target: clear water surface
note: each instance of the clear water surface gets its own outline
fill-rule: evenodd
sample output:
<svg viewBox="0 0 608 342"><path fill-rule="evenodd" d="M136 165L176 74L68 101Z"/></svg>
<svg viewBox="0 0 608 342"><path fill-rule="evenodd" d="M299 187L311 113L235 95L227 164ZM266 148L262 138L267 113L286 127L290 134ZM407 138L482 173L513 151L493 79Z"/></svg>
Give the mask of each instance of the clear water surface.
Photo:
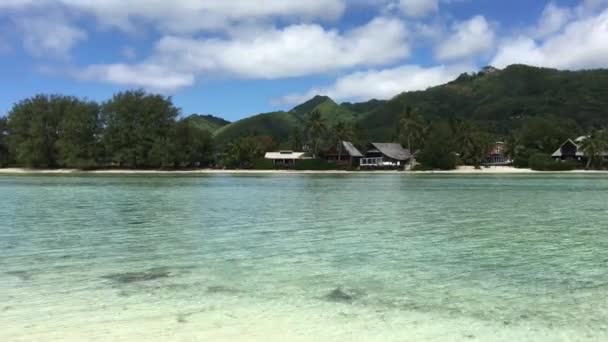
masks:
<svg viewBox="0 0 608 342"><path fill-rule="evenodd" d="M608 176L571 175L450 176L449 175L306 175L110 176L0 176L0 341L461 341L608 341Z"/></svg>

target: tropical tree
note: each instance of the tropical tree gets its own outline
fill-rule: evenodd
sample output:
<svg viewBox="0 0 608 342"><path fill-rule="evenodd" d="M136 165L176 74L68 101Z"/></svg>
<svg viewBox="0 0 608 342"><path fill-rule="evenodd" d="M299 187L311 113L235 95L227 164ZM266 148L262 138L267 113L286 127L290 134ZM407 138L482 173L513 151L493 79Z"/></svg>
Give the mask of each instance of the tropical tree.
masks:
<svg viewBox="0 0 608 342"><path fill-rule="evenodd" d="M586 170L595 165L601 164L602 153L608 150L608 133L603 130L594 132L585 138L581 143L581 148L587 157Z"/></svg>
<svg viewBox="0 0 608 342"><path fill-rule="evenodd" d="M492 145L492 140L490 135L480 129L473 123L469 121L465 121L457 124L456 135L456 145L461 155L461 159L468 163L472 163L476 167L480 167Z"/></svg>
<svg viewBox="0 0 608 342"><path fill-rule="evenodd" d="M292 130L288 142L291 149L291 150L295 151L299 151L303 149L303 137L302 132L299 126L296 125Z"/></svg>
<svg viewBox="0 0 608 342"><path fill-rule="evenodd" d="M228 144L224 152L223 163L230 168L248 168L252 166L255 159L261 157L264 153L264 147L256 137L244 137L246 138L241 138Z"/></svg>
<svg viewBox="0 0 608 342"><path fill-rule="evenodd" d="M320 111L314 110L309 114L305 124L306 129L308 137L311 142L313 149L313 155L316 157L318 153L320 143L324 135L327 131L327 127L324 119Z"/></svg>
<svg viewBox="0 0 608 342"><path fill-rule="evenodd" d="M8 128L10 129L9 148L17 163L18 164L33 167L55 167L59 166L74 167L93 166L98 153L99 115L97 103L84 101L73 97L54 95L38 95L15 104L9 113L8 120Z"/></svg>
<svg viewBox="0 0 608 342"><path fill-rule="evenodd" d="M410 106L407 106L399 120L399 137L402 143L406 145L409 151L410 150L413 154L415 149L419 148L423 144L423 140L426 127L426 123L422 117L414 112Z"/></svg>
<svg viewBox="0 0 608 342"><path fill-rule="evenodd" d="M101 115L104 127L103 142L108 158L119 165L129 167L159 167L169 162L170 151L172 147L167 145L168 138L175 124L175 120L179 113L179 109L174 106L170 97L166 97L159 95L147 94L143 90L122 92L114 95L112 99L102 104Z"/></svg>
<svg viewBox="0 0 608 342"><path fill-rule="evenodd" d="M444 121L436 121L429 127L429 135L433 139L427 139L422 150L417 158L422 165L427 168L436 169L448 170L456 168L457 160L454 150L454 133L450 125Z"/></svg>
<svg viewBox="0 0 608 342"><path fill-rule="evenodd" d="M350 141L354 138L354 133L352 127L348 124L342 121L341 121L332 127L332 135L334 146L337 146L338 158L340 162L343 151L343 146L342 141Z"/></svg>
<svg viewBox="0 0 608 342"><path fill-rule="evenodd" d="M8 122L6 117L0 117L0 167L8 165L10 157L9 156L8 141L7 143L8 133Z"/></svg>
<svg viewBox="0 0 608 342"><path fill-rule="evenodd" d="M177 122L171 136L171 143L174 150L173 157L174 163L178 166L183 166L194 167L206 165L210 162L212 154L212 139L211 134L208 130L203 128L193 120L185 118Z"/></svg>

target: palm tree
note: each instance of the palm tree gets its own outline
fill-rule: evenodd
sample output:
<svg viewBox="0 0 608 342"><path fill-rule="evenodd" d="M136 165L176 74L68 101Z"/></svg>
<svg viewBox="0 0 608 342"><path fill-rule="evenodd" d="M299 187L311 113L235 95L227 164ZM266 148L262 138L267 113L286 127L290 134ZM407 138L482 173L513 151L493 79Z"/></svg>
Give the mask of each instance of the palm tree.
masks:
<svg viewBox="0 0 608 342"><path fill-rule="evenodd" d="M475 167L480 167L490 148L492 143L490 136L479 129L472 123L468 121L463 121L457 127L457 145L464 161L471 161Z"/></svg>
<svg viewBox="0 0 608 342"><path fill-rule="evenodd" d="M316 157L318 152L320 141L324 134L327 130L327 127L320 111L315 110L309 114L305 125L308 136L312 143L313 147L313 156Z"/></svg>
<svg viewBox="0 0 608 342"><path fill-rule="evenodd" d="M591 134L587 137L581 142L581 148L587 157L586 169L589 169L593 164L595 162L601 158L602 153L608 149L608 133L605 131L596 131Z"/></svg>
<svg viewBox="0 0 608 342"><path fill-rule="evenodd" d="M407 106L399 121L399 134L400 140L406 144L410 152L414 153L413 148L417 148L422 142L426 125L424 119L413 111L411 107Z"/></svg>
<svg viewBox="0 0 608 342"><path fill-rule="evenodd" d="M340 120L332 129L332 135L337 146L338 158L338 162L341 161L341 158L343 150L343 146L342 141L349 141L353 139L354 133L352 127L346 123Z"/></svg>

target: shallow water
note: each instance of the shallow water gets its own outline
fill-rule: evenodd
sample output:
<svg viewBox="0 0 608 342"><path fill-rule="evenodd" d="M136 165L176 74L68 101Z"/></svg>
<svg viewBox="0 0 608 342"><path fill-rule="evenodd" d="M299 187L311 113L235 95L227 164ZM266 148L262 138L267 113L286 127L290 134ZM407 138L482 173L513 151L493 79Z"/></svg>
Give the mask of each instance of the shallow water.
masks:
<svg viewBox="0 0 608 342"><path fill-rule="evenodd" d="M423 175L280 175L242 176L214 175L206 176L0 176L0 341L346 341L464 341L608 341L608 178L604 176L507 175L503 176Z"/></svg>

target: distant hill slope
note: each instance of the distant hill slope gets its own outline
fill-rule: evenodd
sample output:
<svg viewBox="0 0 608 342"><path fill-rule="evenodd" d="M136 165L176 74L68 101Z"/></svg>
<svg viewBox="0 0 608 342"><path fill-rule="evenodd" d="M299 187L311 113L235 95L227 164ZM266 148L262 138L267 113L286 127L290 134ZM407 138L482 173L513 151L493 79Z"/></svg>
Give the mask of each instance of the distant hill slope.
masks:
<svg viewBox="0 0 608 342"><path fill-rule="evenodd" d="M454 81L422 91L404 92L387 101L375 100L359 103L345 103L338 105L328 96L317 96L287 112L268 113L241 120L226 126L216 132L216 140L221 143L247 135L270 135L280 142L286 141L294 126L301 125L312 110L319 110L330 126L339 121L352 122L365 129L368 137L373 140L388 141L395 135L399 118L407 106L429 120L444 119L471 119L484 124L489 130L498 134L505 134L520 126L523 118L540 115L550 115L575 121L584 128L608 125L608 70L564 71L520 65L512 65L503 70L487 68L476 74L463 74Z"/></svg>
<svg viewBox="0 0 608 342"><path fill-rule="evenodd" d="M198 127L213 133L225 126L230 124L230 122L224 119L211 115L192 114L184 119L190 122L194 125Z"/></svg>
<svg viewBox="0 0 608 342"><path fill-rule="evenodd" d="M361 126L369 128L371 137L378 139L390 137L395 131L399 116L406 106L410 106L417 112L428 119L470 119L485 123L490 129L499 134L505 134L519 126L524 118L539 115L551 115L561 118L574 120L583 127L608 125L608 70L564 71L520 65L512 65L503 70L494 70L473 75L464 74L450 83L420 91L403 93L369 111L360 121Z"/></svg>
<svg viewBox="0 0 608 342"><path fill-rule="evenodd" d="M229 125L223 127L215 132L214 139L217 146L221 147L232 141L242 137L251 136L272 136L276 141L281 142L286 141L294 127L299 124L298 120L293 114L285 112L274 112L272 113L265 113L257 115L237 121Z"/></svg>

